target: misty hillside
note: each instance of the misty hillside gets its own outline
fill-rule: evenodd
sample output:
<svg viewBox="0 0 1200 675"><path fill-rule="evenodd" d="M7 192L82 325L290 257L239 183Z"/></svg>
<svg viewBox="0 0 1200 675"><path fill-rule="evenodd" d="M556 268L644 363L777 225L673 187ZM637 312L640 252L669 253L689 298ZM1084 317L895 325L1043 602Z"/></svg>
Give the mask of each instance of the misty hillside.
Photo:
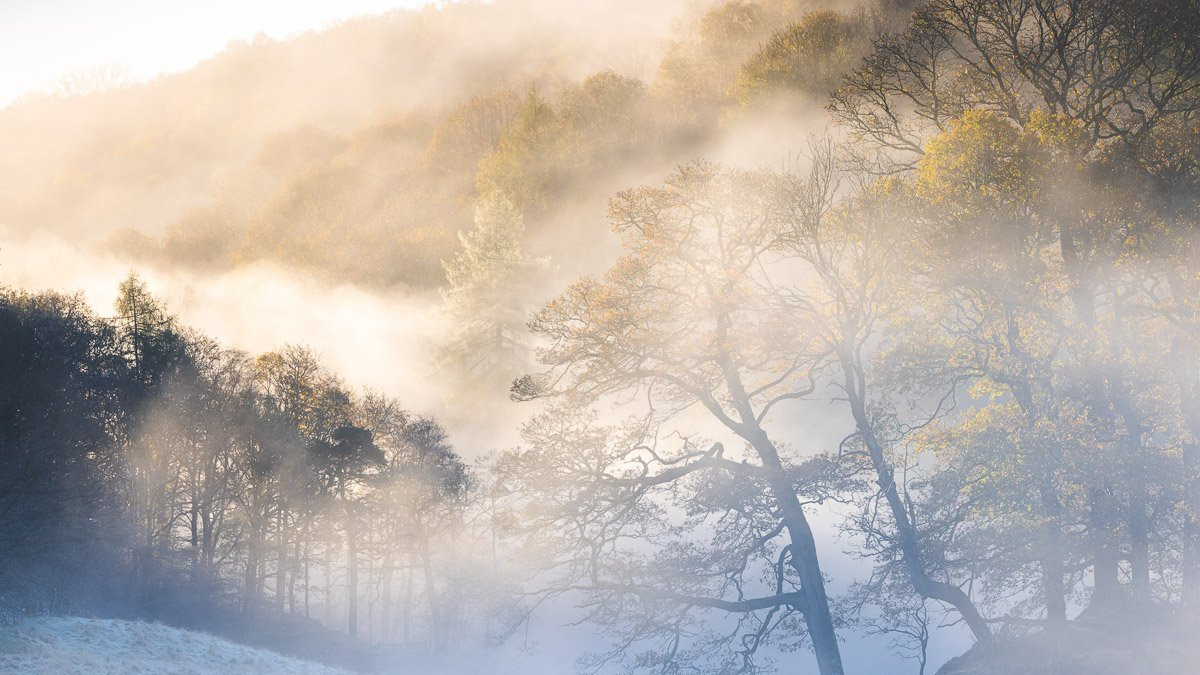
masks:
<svg viewBox="0 0 1200 675"><path fill-rule="evenodd" d="M868 21L840 36L841 25L818 24L810 31L830 36L781 70L766 50L791 24L823 6L811 0L764 0L760 2L582 2L564 6L503 0L492 3L469 2L362 18L279 42L263 39L238 44L187 72L160 77L148 83L95 82L94 89L28 98L0 111L0 135L8 160L0 171L0 228L16 233L38 231L91 242L132 262L221 270L264 260L325 279L382 288L397 285L432 288L443 283L440 262L455 250L457 232L469 227L474 197L495 190L508 191L525 213L531 239L566 265L597 263L583 251L605 246L606 227L598 216L608 196L623 185L661 175L675 164L698 156L738 125L739 116L774 89L790 90L814 109L861 47ZM603 17L621 16L618 26Z"/></svg>
<svg viewBox="0 0 1200 675"><path fill-rule="evenodd" d="M157 624L111 619L41 617L22 620L13 625L0 627L0 673L11 675L201 675L220 673L243 675L348 675L349 671L324 666L237 644L213 636Z"/></svg>
<svg viewBox="0 0 1200 675"><path fill-rule="evenodd" d="M285 39L240 41L185 72L165 72L166 51L149 52L141 71L162 73L150 82L125 82L109 69L0 108L0 669L15 673L333 673L249 647L358 672L555 675L1198 675L1200 611L1200 0L446 0L421 9L361 17ZM38 25L50 44L68 29L56 13L34 2L5 17ZM233 5L215 23L271 22ZM136 0L112 0L115 14L137 15Z"/></svg>

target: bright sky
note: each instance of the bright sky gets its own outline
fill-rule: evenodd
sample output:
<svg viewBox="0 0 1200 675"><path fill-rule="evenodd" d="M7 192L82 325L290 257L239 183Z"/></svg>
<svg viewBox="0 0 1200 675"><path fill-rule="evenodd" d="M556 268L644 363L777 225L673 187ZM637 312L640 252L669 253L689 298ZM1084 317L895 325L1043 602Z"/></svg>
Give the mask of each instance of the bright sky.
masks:
<svg viewBox="0 0 1200 675"><path fill-rule="evenodd" d="M27 92L51 89L64 74L116 66L123 67L130 79L143 80L160 73L184 70L224 49L231 40L248 39L261 32L274 39L326 26L334 21L367 14L378 14L397 7L415 7L431 4L431 0L0 0L0 108Z"/></svg>

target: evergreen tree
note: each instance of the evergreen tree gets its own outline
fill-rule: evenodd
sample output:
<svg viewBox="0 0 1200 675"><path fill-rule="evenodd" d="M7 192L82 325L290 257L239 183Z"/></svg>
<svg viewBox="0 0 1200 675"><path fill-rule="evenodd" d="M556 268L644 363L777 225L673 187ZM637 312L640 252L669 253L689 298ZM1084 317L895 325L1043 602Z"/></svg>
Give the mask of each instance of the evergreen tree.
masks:
<svg viewBox="0 0 1200 675"><path fill-rule="evenodd" d="M444 262L448 286L443 292L450 329L439 355L439 366L457 379L456 396L467 386L476 390L482 387L506 389L508 383L528 369L532 350L526 323L534 306L534 285L546 265L546 260L532 257L525 250L521 241L524 230L522 213L502 193L494 192L482 198L476 207L473 230L460 235L461 249L453 258Z"/></svg>

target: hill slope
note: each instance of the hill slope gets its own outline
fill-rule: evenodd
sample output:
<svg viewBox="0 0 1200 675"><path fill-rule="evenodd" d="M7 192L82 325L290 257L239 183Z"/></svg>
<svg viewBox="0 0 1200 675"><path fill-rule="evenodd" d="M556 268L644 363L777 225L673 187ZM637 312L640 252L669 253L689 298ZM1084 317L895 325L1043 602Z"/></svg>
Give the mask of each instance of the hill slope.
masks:
<svg viewBox="0 0 1200 675"><path fill-rule="evenodd" d="M210 635L173 628L159 624L103 619L90 619L71 617L41 617L23 620L12 626L0 628L0 673L28 675L106 675L110 674L199 675L234 673L249 675L349 675L345 671L282 656L269 651L242 646Z"/></svg>
<svg viewBox="0 0 1200 675"><path fill-rule="evenodd" d="M1164 611L1156 613L1141 613L1131 610L1099 620L1089 618L1052 629L1047 629L1023 636L1001 636L992 647L976 646L963 655L948 662L937 671L939 675L1200 675L1200 645L1195 641L1196 627L1194 622Z"/></svg>
<svg viewBox="0 0 1200 675"><path fill-rule="evenodd" d="M0 110L0 139L7 159L0 166L0 265L14 264L24 247L38 248L46 237L70 242L77 258L112 253L126 266L218 272L263 262L327 281L383 290L436 288L445 282L440 262L458 249L457 232L471 228L475 199L493 191L503 192L525 215L527 244L570 271L560 284L599 267L614 254L604 213L608 198L621 188L658 180L676 165L700 157L752 167L786 159L824 122L823 92L867 42L863 39L822 53L761 52L771 36L805 17L820 16L835 0L576 0L565 13L559 0L463 0L355 19L276 42L265 38L236 44L185 72L166 74L148 82L31 96ZM815 86L806 73L826 73Z"/></svg>

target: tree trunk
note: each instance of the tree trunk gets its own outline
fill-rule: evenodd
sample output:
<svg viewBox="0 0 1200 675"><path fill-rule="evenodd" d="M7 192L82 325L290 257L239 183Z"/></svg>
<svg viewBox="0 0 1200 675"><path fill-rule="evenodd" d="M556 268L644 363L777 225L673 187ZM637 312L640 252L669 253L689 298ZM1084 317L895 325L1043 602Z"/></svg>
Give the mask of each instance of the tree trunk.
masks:
<svg viewBox="0 0 1200 675"><path fill-rule="evenodd" d="M285 608L286 591L288 570L288 558L287 513L281 506L277 518L277 564L275 584L275 604L278 611L283 612Z"/></svg>
<svg viewBox="0 0 1200 675"><path fill-rule="evenodd" d="M391 641L392 631L392 586L394 570L393 557L389 554L383 561L381 588L380 633L380 640L381 644L387 644Z"/></svg>
<svg viewBox="0 0 1200 675"><path fill-rule="evenodd" d="M348 632L351 638L357 638L358 632L358 571L357 548L357 534L353 514L348 513L347 526L347 572Z"/></svg>
<svg viewBox="0 0 1200 675"><path fill-rule="evenodd" d="M1141 421L1125 392L1118 391L1112 393L1113 403L1126 429L1122 441L1124 460L1130 467L1131 476L1127 514L1130 542L1131 588L1135 598L1140 601L1150 601L1149 527L1148 500L1142 442L1144 431Z"/></svg>
<svg viewBox="0 0 1200 675"><path fill-rule="evenodd" d="M193 480L192 485L192 496L189 508L189 537L190 551L192 558L193 575L195 576L196 572L199 567L202 556L200 545L199 508L197 504L196 497L195 483Z"/></svg>
<svg viewBox="0 0 1200 675"><path fill-rule="evenodd" d="M257 582L259 577L258 572L258 555L257 546L252 544L248 547L244 575L244 612L250 613L257 609L258 601L258 595Z"/></svg>
<svg viewBox="0 0 1200 675"><path fill-rule="evenodd" d="M304 585L304 596L303 601L305 618L311 618L310 611L310 590L311 584L310 580L311 562L311 533L306 530L306 535L304 543L304 559L303 563Z"/></svg>
<svg viewBox="0 0 1200 675"><path fill-rule="evenodd" d="M772 491L789 535L792 554L790 563L801 579L801 591L804 597L804 619L814 651L820 675L844 675L839 647L826 593L813 533L792 486L787 480L776 448L762 429L756 423L747 429L747 437L766 467L770 470Z"/></svg>
<svg viewBox="0 0 1200 675"><path fill-rule="evenodd" d="M1128 523L1130 539L1130 562L1131 578L1130 589L1135 599L1140 602L1147 602L1151 601L1150 540L1150 528L1148 508L1149 499L1145 477L1140 458L1135 454L1133 458L1134 465L1129 497L1128 514Z"/></svg>
<svg viewBox="0 0 1200 675"><path fill-rule="evenodd" d="M1183 601L1186 607L1194 611L1200 610L1200 406L1195 395L1189 395L1181 399L1190 438L1183 446L1184 483L1183 546L1182 575L1183 579ZM1197 367L1193 364L1192 371Z"/></svg>
<svg viewBox="0 0 1200 675"><path fill-rule="evenodd" d="M324 582L324 603L323 612L324 622L328 625L332 625L333 609L332 575L330 562L332 557L328 552L322 563L322 567Z"/></svg>
<svg viewBox="0 0 1200 675"><path fill-rule="evenodd" d="M990 627L970 598L960 587L947 582L931 579L926 571L917 531L900 496L894 475L894 469L887 460L880 442L868 417L861 387L862 378L856 375L856 369L843 354L844 384L858 431L866 446L876 475L876 481L894 519L907 572L914 589L921 597L940 601L953 606L966 623L979 643L989 643L993 637Z"/></svg>
<svg viewBox="0 0 1200 675"><path fill-rule="evenodd" d="M1145 486L1136 486L1131 495L1129 520L1130 538L1131 592L1138 601L1147 602L1151 599L1150 577L1149 532L1148 516L1144 502Z"/></svg>
<svg viewBox="0 0 1200 675"><path fill-rule="evenodd" d="M407 648L411 643L411 629L412 607L414 593L413 570L412 562L410 557L409 564L406 569L405 580L405 601L402 608L402 637L403 643Z"/></svg>
<svg viewBox="0 0 1200 675"><path fill-rule="evenodd" d="M1191 334L1178 341L1176 352L1182 356L1179 368L1175 369L1180 411L1188 437L1183 444L1182 450L1184 507L1182 520L1183 532L1182 558L1183 605L1192 612L1200 612L1200 355L1192 344L1199 325L1194 311L1189 310L1190 303L1194 302L1195 293L1177 273L1167 275L1172 300L1178 307L1185 326L1191 327Z"/></svg>
<svg viewBox="0 0 1200 675"><path fill-rule="evenodd" d="M791 545L791 565L801 579L801 591L804 599L803 616L818 666L820 675L844 675L844 670L812 530L793 486L787 478L778 450L762 427L751 406L751 401L737 368L724 350L720 350L717 357L741 424L731 423L730 428L750 444L768 472L771 490ZM719 318L719 340L727 334L727 319L723 316Z"/></svg>
<svg viewBox="0 0 1200 675"><path fill-rule="evenodd" d="M1047 474L1043 478L1039 487L1039 494L1046 522L1043 526L1043 557L1041 561L1044 599L1048 621L1058 623L1066 622L1066 606L1063 557L1061 540L1063 536L1061 524L1061 503L1051 474Z"/></svg>
<svg viewBox="0 0 1200 675"><path fill-rule="evenodd" d="M442 623L441 609L437 594L432 562L432 557L427 539L423 537L421 541L421 552L425 584L425 591L430 610L431 622L431 649L434 654L440 656L443 648Z"/></svg>
<svg viewBox="0 0 1200 675"><path fill-rule="evenodd" d="M304 555L301 542L299 536L293 543L292 564L288 584L288 612L292 614L296 614L296 589L298 581L297 564Z"/></svg>
<svg viewBox="0 0 1200 675"><path fill-rule="evenodd" d="M262 554L262 546L263 528L260 517L256 515L251 515L249 526L250 530L250 535L248 539L247 554L245 569L245 589L244 608L247 613L257 610L259 606L261 588L260 583L261 578L260 569ZM257 501L251 507L257 506Z"/></svg>
<svg viewBox="0 0 1200 675"><path fill-rule="evenodd" d="M1111 538L1112 526L1111 501L1105 487L1097 480L1089 488L1089 529L1093 554L1093 604L1104 605L1113 603L1120 594L1120 588L1118 572L1120 558L1114 550Z"/></svg>
<svg viewBox="0 0 1200 675"><path fill-rule="evenodd" d="M1112 537L1113 522L1107 487L1098 472L1088 490L1090 503L1089 525L1093 548L1093 563L1094 603L1105 604L1119 596L1120 591L1118 575L1119 556L1114 551ZM1059 234L1061 254L1069 282L1071 299L1078 320L1087 332L1088 343L1095 332L1096 316L1094 290L1095 285L1086 269L1069 224L1061 224ZM1096 367L1085 346L1082 355L1082 366L1089 374L1085 380L1086 406L1097 416L1107 414L1102 384L1095 375Z"/></svg>
<svg viewBox="0 0 1200 675"><path fill-rule="evenodd" d="M207 509L201 512L202 523L201 546L201 556L200 554L202 576L206 582L213 578L212 568L214 557L214 541L212 531L212 519L211 514Z"/></svg>

